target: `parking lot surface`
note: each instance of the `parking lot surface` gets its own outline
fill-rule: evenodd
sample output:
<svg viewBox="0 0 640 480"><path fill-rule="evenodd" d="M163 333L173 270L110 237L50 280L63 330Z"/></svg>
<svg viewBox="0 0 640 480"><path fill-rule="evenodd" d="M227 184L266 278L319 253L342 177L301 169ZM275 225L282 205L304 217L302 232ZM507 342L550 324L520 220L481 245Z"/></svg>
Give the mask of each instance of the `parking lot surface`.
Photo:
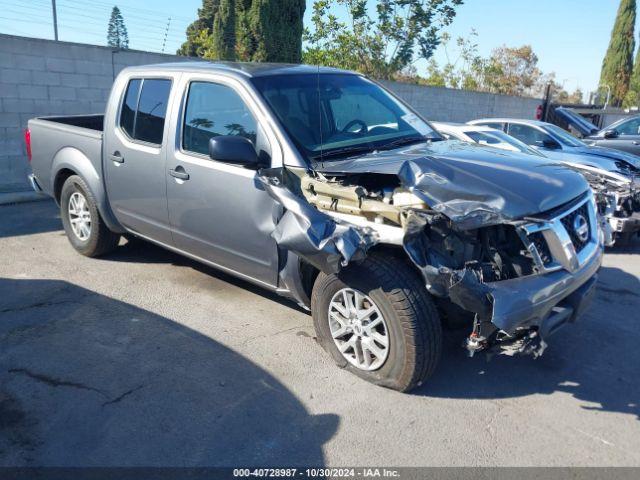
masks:
<svg viewBox="0 0 640 480"><path fill-rule="evenodd" d="M141 241L123 242L115 253L100 259L86 259L73 251L62 230L56 206L48 201L0 207L0 466L280 466L284 465L371 466L493 466L640 465L640 243L608 252L601 272L597 299L586 316L551 339L547 353L540 359L477 356L469 360L460 346L461 334L449 333L440 369L428 383L409 395L375 387L336 367L315 341L311 317L295 305L251 285Z"/></svg>

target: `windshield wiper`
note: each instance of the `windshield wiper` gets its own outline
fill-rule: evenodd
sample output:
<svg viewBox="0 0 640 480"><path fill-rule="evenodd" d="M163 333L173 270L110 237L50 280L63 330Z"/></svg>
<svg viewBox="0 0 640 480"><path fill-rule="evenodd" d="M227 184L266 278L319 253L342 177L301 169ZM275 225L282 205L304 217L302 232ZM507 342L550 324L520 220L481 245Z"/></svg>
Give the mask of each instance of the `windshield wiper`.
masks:
<svg viewBox="0 0 640 480"><path fill-rule="evenodd" d="M386 150L401 146L406 145L417 143L421 143L429 141L438 141L442 139L438 137L414 136L410 137L406 137L400 138L388 143L378 147L378 150Z"/></svg>
<svg viewBox="0 0 640 480"><path fill-rule="evenodd" d="M328 151L311 157L312 160L323 160L328 158L341 157L345 157L361 153L369 153L375 150L368 146L351 146Z"/></svg>

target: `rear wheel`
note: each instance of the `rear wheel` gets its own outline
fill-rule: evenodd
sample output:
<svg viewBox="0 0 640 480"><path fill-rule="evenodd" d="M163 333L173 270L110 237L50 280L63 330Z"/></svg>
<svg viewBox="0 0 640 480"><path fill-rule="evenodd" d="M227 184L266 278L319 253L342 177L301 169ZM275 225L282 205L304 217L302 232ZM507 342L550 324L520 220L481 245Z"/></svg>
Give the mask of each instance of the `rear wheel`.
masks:
<svg viewBox="0 0 640 480"><path fill-rule="evenodd" d="M311 304L314 323L318 338L324 349L330 353L338 365L373 383L400 391L407 391L417 386L434 372L440 358L442 346L442 327L437 311L418 274L402 261L386 255L372 254L362 264L349 266L337 275L320 274L314 286Z"/></svg>
<svg viewBox="0 0 640 480"><path fill-rule="evenodd" d="M103 255L113 250L118 244L121 235L111 232L105 224L99 213L95 199L83 179L76 175L72 175L65 182L62 188L60 201L61 217L66 234L73 247L80 253L86 256L93 257Z"/></svg>

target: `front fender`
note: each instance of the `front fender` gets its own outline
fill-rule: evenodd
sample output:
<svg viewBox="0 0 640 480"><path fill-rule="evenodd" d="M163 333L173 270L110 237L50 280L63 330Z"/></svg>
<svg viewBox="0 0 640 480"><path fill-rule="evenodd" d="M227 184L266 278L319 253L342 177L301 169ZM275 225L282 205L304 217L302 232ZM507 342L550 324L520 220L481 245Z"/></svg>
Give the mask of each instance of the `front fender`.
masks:
<svg viewBox="0 0 640 480"><path fill-rule="evenodd" d="M52 164L52 172L50 190L55 192L55 183L60 173L64 170L71 170L81 177L85 181L97 203L97 207L103 220L109 229L117 233L125 233L126 231L119 223L113 214L109 204L103 179L91 160L81 151L72 147L64 147L55 154Z"/></svg>

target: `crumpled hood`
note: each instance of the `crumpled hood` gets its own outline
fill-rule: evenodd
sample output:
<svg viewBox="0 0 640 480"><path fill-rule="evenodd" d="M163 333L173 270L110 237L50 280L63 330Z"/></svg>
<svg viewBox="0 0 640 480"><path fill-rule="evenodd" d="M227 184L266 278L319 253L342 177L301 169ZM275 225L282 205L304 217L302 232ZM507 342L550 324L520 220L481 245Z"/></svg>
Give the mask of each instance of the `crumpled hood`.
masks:
<svg viewBox="0 0 640 480"><path fill-rule="evenodd" d="M595 146L585 146L583 147L573 147L569 150L573 153L578 153L582 155L602 157L611 160L624 162L640 170L640 157L637 156L630 153L605 147ZM605 166L607 165L601 165L606 169L611 170Z"/></svg>
<svg viewBox="0 0 640 480"><path fill-rule="evenodd" d="M316 165L315 170L327 174L360 174L364 173L397 175L403 185L425 201L432 209L444 213L461 228L471 228L513 220L547 211L570 201L587 191L589 186L581 175L559 164L522 154L479 147L461 142L446 141L420 144L395 150L376 152L365 156L338 161L326 162Z"/></svg>

